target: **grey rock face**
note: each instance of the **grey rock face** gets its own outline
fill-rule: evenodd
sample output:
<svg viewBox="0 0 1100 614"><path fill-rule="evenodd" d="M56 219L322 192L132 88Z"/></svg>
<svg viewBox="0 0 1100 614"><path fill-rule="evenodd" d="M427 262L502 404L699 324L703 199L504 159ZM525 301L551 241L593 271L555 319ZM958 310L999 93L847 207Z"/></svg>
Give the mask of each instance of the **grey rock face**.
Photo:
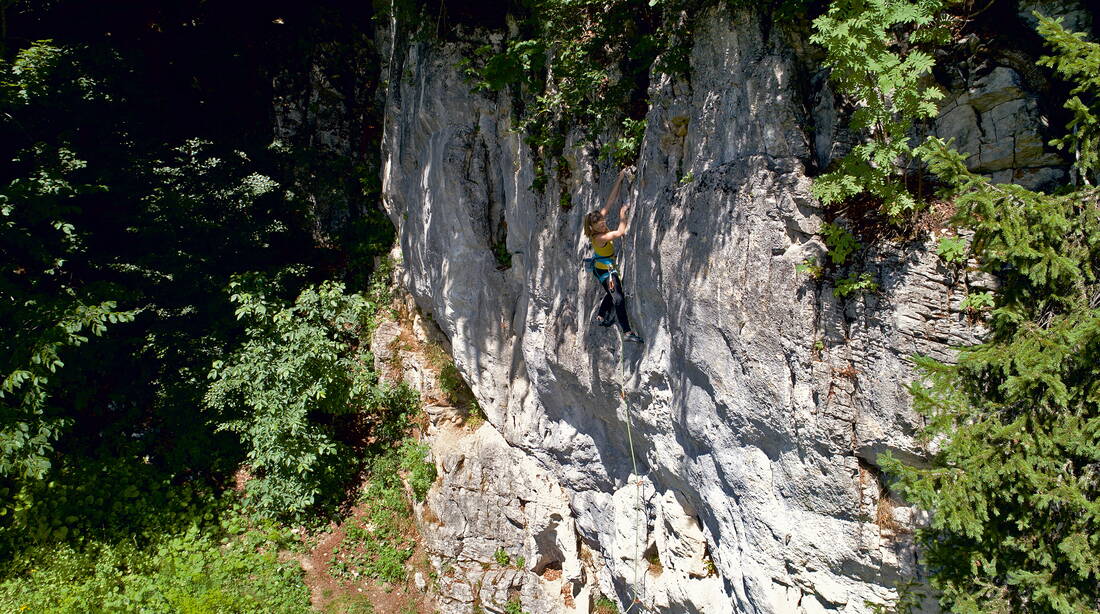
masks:
<svg viewBox="0 0 1100 614"><path fill-rule="evenodd" d="M654 82L637 179L628 189L633 231L618 245L631 318L646 344L622 345L615 333L592 322L601 290L580 265L589 250L580 219L609 193L615 172L578 147L567 150L572 183L534 193L532 155L513 125L507 97L471 94L456 66L467 50L460 45L415 43L390 50L383 158L384 204L399 233L405 284L419 306L449 337L456 362L490 420L473 436L449 443L442 428L435 448L444 476L427 503L440 521L431 540L440 560L453 561L441 580L450 613L477 603L491 609L517 595L530 613L585 610L596 592L666 612L867 612L866 602L888 602L897 580L918 575L910 532L919 516L886 490L875 462L884 450L912 460L921 456L906 386L914 377L908 357L916 352L950 359L950 346L975 342L978 329L959 309L968 287L988 283L943 267L930 244L875 248L864 256L882 291L838 300L829 285L795 273L796 264L824 250L815 235L822 223L803 164L816 151L798 122L801 104L791 43L775 32L766 38L754 15L713 12L696 34L690 85L664 76ZM1016 113L1013 75L1001 72L970 93L954 127L985 144L985 116ZM500 547L525 557L523 569L498 569L492 555ZM491 249L504 236L513 266L500 271ZM1001 165L1006 155L990 148L975 164ZM557 206L559 189L571 193L573 209Z"/></svg>
<svg viewBox="0 0 1100 614"><path fill-rule="evenodd" d="M1010 68L998 65L989 73L973 80L967 92L958 94L945 105L935 123L936 136L954 138L957 150L973 152L968 161L969 170L992 175L996 182L1014 183L1038 190L1065 178L1064 163L1061 157L1045 148L1045 119L1040 115L1037 95L1026 91L1019 73Z"/></svg>
<svg viewBox="0 0 1100 614"><path fill-rule="evenodd" d="M462 438L461 431L436 430L434 448L443 476L441 485L431 491L427 504L437 521L422 523L427 544L431 547L434 566L439 570L438 605L444 612L467 613L475 602L488 611L502 611L507 602L518 597L528 611L549 612L562 610L564 594L574 600L573 585L583 586L577 543L566 494L543 468L519 450L508 445L497 431L487 424L470 436ZM437 445L441 439L455 439L453 447Z"/></svg>
<svg viewBox="0 0 1100 614"><path fill-rule="evenodd" d="M1038 20L1032 13L1037 12L1053 19L1061 19L1063 27L1075 32L1091 32L1094 24L1092 14L1086 6L1087 3L1080 0L1019 0L1017 12L1020 18L1032 28L1036 27Z"/></svg>

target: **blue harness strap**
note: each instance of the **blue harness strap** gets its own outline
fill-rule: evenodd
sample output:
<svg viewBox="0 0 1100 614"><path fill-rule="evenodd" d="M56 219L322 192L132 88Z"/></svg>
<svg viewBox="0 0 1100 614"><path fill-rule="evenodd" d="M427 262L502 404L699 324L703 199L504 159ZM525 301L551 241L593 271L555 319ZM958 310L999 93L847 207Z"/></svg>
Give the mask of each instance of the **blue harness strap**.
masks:
<svg viewBox="0 0 1100 614"><path fill-rule="evenodd" d="M608 257L596 256L594 257L584 258L585 267L594 274L601 283L605 281L613 272L617 273L615 266L615 262L613 257ZM595 267L597 263L602 264L606 264L609 268L604 269Z"/></svg>

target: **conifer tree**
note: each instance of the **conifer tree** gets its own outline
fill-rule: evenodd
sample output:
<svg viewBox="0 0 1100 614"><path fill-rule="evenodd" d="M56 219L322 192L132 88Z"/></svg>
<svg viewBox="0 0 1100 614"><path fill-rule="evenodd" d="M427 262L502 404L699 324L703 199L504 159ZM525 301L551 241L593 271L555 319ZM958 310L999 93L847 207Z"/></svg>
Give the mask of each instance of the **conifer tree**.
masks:
<svg viewBox="0 0 1100 614"><path fill-rule="evenodd" d="M1069 136L1054 143L1073 149L1078 176L1087 180L1050 195L1011 185L998 185L967 170L964 157L943 140L931 138L917 150L932 171L946 182L959 210L956 223L974 229L973 256L1002 282L988 320L989 336L984 343L962 350L955 365L923 357L915 359L926 380L913 386L915 408L929 419L926 435L936 449L931 467L917 468L887 457L883 466L898 479L897 488L909 499L934 513L931 526L921 534L927 566L944 608L956 613L1029 612L1085 613L1100 609L1100 283L1100 190L1086 181L1100 170L1095 130L1100 82L1093 67L1100 66L1100 46L1064 30L1058 23L1041 17L1040 31L1056 53L1042 62L1076 81L1075 97L1066 104L1074 115Z"/></svg>

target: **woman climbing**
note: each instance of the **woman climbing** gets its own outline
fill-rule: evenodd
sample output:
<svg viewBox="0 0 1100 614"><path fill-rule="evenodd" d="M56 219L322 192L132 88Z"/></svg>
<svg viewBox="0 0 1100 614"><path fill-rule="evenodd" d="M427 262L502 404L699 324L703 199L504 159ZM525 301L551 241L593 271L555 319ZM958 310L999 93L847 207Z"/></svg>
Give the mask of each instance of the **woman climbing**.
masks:
<svg viewBox="0 0 1100 614"><path fill-rule="evenodd" d="M629 229L629 220L627 216L630 205L625 202L620 209L618 227L614 230L609 229L606 222L608 211L618 199L621 185L629 170L624 168L619 174L604 207L600 210L588 213L584 220L584 232L591 242L595 255L592 270L605 291L597 316L597 322L603 326L609 326L618 321L626 341L641 343L643 338L632 332L627 313L622 283L614 262L615 249L613 241L625 235Z"/></svg>

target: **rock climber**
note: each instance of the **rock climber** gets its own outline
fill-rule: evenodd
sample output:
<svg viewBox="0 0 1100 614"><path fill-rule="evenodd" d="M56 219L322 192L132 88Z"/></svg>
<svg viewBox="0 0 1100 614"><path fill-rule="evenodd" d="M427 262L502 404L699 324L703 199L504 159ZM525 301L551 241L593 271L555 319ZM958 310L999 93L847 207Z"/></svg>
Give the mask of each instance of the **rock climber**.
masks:
<svg viewBox="0 0 1100 614"><path fill-rule="evenodd" d="M614 230L609 229L606 222L608 211L618 201L621 185L625 177L631 172L631 168L625 168L619 173L608 199L602 209L588 213L584 220L584 231L591 243L596 256L589 259L592 271L603 288L605 293L597 313L597 322L602 326L610 326L617 321L622 331L625 340L642 344L643 339L631 330L625 302L625 296L621 280L615 265L615 247L613 241L625 235L629 230L628 212L630 204L625 202L620 209L618 227Z"/></svg>

